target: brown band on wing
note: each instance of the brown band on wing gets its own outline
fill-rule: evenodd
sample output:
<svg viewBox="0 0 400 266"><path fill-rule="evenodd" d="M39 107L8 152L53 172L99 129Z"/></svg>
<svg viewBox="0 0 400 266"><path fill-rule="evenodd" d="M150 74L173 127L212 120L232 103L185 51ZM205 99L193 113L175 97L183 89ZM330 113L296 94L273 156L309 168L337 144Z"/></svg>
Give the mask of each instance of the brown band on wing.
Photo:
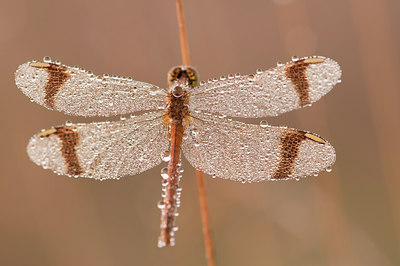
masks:
<svg viewBox="0 0 400 266"><path fill-rule="evenodd" d="M300 146L302 141L306 139L305 132L292 130L286 133L280 137L280 144L281 148L280 161L277 169L271 179L288 179L293 170L295 161L298 155Z"/></svg>
<svg viewBox="0 0 400 266"><path fill-rule="evenodd" d="M310 104L311 102L309 86L309 83L306 74L306 70L310 63L306 63L304 59L295 62L290 66L286 69L286 73L285 74L287 78L291 81L299 97L300 101L300 106L304 106Z"/></svg>
<svg viewBox="0 0 400 266"><path fill-rule="evenodd" d="M45 99L44 103L47 107L52 108L54 108L55 97L58 92L60 88L69 77L69 75L67 72L67 68L64 66L54 64L50 64L50 66L46 68L49 74L49 77L45 87Z"/></svg>
<svg viewBox="0 0 400 266"><path fill-rule="evenodd" d="M62 143L61 152L63 157L64 157L67 168L67 174L72 175L78 175L84 172L79 163L76 148L79 142L79 133L76 131L74 131L75 127L70 127L64 126L66 127L60 127L54 128L57 130L54 134L58 136Z"/></svg>

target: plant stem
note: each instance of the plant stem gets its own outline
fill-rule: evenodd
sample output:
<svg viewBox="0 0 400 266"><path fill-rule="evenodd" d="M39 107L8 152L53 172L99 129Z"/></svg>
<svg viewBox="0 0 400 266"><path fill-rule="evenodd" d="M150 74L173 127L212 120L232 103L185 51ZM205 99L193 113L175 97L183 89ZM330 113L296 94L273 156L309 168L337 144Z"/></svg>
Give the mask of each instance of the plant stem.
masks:
<svg viewBox="0 0 400 266"><path fill-rule="evenodd" d="M209 219L206 197L205 189L203 179L203 174L200 170L196 170L196 174L199 194L199 201L201 214L202 224L202 232L203 230L205 248L206 258L208 266L215 266L215 262L214 258L212 240L210 232ZM182 61L184 65L190 65L189 51L185 26L185 22L183 13L183 9L182 0L176 0L177 13L181 47Z"/></svg>
<svg viewBox="0 0 400 266"><path fill-rule="evenodd" d="M200 170L196 170L197 181L199 194L199 200L201 213L202 223L202 229L204 237L206 258L208 266L215 266L215 262L214 258L212 240L210 230L209 221L208 210L207 206L205 189L203 179L203 174Z"/></svg>
<svg viewBox="0 0 400 266"><path fill-rule="evenodd" d="M190 65L190 62L188 45L186 32L185 23L183 12L183 9L182 0L176 0L177 13L178 19L178 23L180 38L182 61L184 65Z"/></svg>

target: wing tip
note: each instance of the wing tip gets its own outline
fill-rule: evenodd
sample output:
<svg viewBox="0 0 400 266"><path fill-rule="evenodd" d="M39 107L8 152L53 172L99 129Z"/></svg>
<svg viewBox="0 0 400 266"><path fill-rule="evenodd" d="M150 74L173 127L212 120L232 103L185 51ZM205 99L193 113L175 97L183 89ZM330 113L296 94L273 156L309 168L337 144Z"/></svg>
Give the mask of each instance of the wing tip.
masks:
<svg viewBox="0 0 400 266"><path fill-rule="evenodd" d="M281 138L281 145L282 149L279 162L273 174L269 180L282 180L297 179L313 175L327 169L331 169L336 159L336 153L334 148L327 140L316 134L310 132L293 129L286 132Z"/></svg>
<svg viewBox="0 0 400 266"><path fill-rule="evenodd" d="M322 97L332 90L335 85L341 83L341 79L342 73L340 66L335 60L329 58L321 57L313 57L305 60L313 60L317 59L318 63L310 63L306 71L307 80L309 85L308 87L310 99L310 104L317 101Z"/></svg>
<svg viewBox="0 0 400 266"><path fill-rule="evenodd" d="M44 71L42 69L33 67L31 64L40 63L37 61L30 61L23 64L19 65L17 69L14 74L15 76L15 81L16 85L22 92L25 95L32 101L37 103L41 105L44 97L41 92L39 88L44 88L44 84L41 77L44 73L40 73L40 71Z"/></svg>
<svg viewBox="0 0 400 266"><path fill-rule="evenodd" d="M316 175L321 172L324 171L330 172L333 166L336 161L336 151L334 147L326 140L313 133L307 133L309 143L305 148L311 152L307 157L302 155L302 160L306 161L304 168L307 168L307 165L310 165L310 169L306 171L306 174L300 176L303 177L312 175ZM308 137L312 134L312 138ZM324 143L320 142L321 139Z"/></svg>
<svg viewBox="0 0 400 266"><path fill-rule="evenodd" d="M53 169L49 163L52 161L48 158L48 153L42 149L41 149L39 145L44 143L40 143L43 139L39 132L38 134L33 135L29 140L28 144L26 148L27 153L31 161L35 163L35 164L44 168L45 169L50 169L54 171L54 172L58 172L57 171Z"/></svg>
<svg viewBox="0 0 400 266"><path fill-rule="evenodd" d="M307 63L313 65L317 65L321 66L322 65L329 70L338 74L339 79L340 78L342 73L340 65L336 60L327 57L321 56L312 56L308 57L305 57L300 59L299 61L304 61L302 62Z"/></svg>

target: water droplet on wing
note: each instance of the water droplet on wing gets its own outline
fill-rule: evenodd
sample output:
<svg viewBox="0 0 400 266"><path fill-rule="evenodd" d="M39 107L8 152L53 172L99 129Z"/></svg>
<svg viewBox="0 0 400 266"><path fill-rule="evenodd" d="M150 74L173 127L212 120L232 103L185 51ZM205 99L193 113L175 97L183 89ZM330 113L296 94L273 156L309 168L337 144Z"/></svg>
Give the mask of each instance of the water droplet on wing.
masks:
<svg viewBox="0 0 400 266"><path fill-rule="evenodd" d="M264 128L268 127L268 122L266 120L262 120L260 123L260 125L263 129Z"/></svg>
<svg viewBox="0 0 400 266"><path fill-rule="evenodd" d="M330 168L329 166L327 169L326 167L326 172L331 172L332 170L331 166Z"/></svg>
<svg viewBox="0 0 400 266"><path fill-rule="evenodd" d="M170 152L171 151L167 150L163 152L162 156L162 160L165 162L166 162L170 161L171 157L170 156Z"/></svg>
<svg viewBox="0 0 400 266"><path fill-rule="evenodd" d="M51 58L49 56L45 56L43 59L43 62L46 63L51 63Z"/></svg>

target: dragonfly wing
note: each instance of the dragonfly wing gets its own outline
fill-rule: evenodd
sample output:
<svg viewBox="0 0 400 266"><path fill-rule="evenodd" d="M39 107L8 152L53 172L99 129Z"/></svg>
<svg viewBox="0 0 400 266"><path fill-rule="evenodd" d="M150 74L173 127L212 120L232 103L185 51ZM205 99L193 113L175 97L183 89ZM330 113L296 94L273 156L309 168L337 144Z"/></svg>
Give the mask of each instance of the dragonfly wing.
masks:
<svg viewBox="0 0 400 266"><path fill-rule="evenodd" d="M30 157L35 163L45 168L50 169L59 174L78 177L87 177L97 179L117 179L126 175L135 175L158 165L162 159L162 153L168 149L169 145L167 138L168 130L163 124L163 112L154 112L127 119L123 121L90 123L86 124L74 124L54 128L33 136L28 145L27 150Z"/></svg>
<svg viewBox="0 0 400 266"><path fill-rule="evenodd" d="M341 72L339 65L334 61L330 59L321 57L312 57L298 60L264 71L257 71L257 74L251 75L232 75L222 78L203 82L191 92L190 101L190 109L216 113L234 117L255 117L276 116L282 113L286 112L309 105L318 100L324 95L330 91L334 85L340 82Z"/></svg>
<svg viewBox="0 0 400 266"><path fill-rule="evenodd" d="M252 125L195 112L190 119L190 122L185 131L184 140L182 147L185 156L194 167L209 175L245 182L255 182L267 180L280 180L304 177L314 174L331 167L335 160L335 150L328 142L315 134L294 129L279 127Z"/></svg>
<svg viewBox="0 0 400 266"><path fill-rule="evenodd" d="M129 78L102 76L97 76L88 71L59 64L40 62L30 62L20 65L15 74L16 85L33 101L52 110L57 110L70 115L91 116L110 116L148 110L153 110L165 108L166 102L166 93L161 89L153 85L133 80Z"/></svg>

